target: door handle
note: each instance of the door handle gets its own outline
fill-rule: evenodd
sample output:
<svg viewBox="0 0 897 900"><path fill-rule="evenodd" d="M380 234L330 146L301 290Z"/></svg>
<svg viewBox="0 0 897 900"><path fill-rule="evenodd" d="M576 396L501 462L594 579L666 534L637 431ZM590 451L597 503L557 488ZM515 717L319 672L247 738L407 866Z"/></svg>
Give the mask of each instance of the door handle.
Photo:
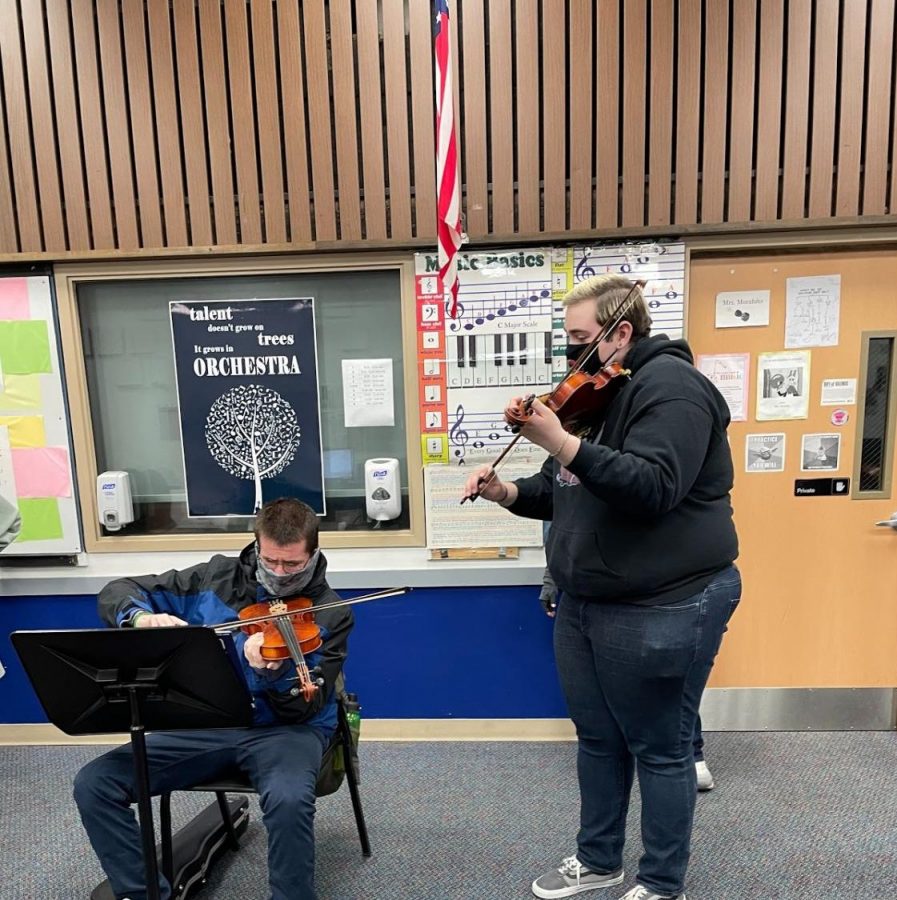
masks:
<svg viewBox="0 0 897 900"><path fill-rule="evenodd" d="M878 527L889 527L897 531L897 512L893 512L888 520L879 521L874 524Z"/></svg>

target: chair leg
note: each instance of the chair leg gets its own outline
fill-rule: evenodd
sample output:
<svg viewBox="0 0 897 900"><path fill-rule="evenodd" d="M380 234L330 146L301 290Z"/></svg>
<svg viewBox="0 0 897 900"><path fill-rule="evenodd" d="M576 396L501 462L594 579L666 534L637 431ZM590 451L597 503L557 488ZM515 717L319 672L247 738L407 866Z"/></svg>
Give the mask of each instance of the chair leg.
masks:
<svg viewBox="0 0 897 900"><path fill-rule="evenodd" d="M239 840L236 832L234 826L227 799L226 793L222 791L216 791L216 797L224 825L228 835L228 842L230 847L235 851L239 850L240 846Z"/></svg>
<svg viewBox="0 0 897 900"><path fill-rule="evenodd" d="M372 852L358 786L358 779L354 764L352 738L344 708L339 704L338 709L338 726L340 733L346 774L363 855L371 858Z"/></svg>
<svg viewBox="0 0 897 900"><path fill-rule="evenodd" d="M161 866L162 874L170 886L173 882L173 868L172 831L170 805L170 793L163 793L160 797L160 823L161 845Z"/></svg>

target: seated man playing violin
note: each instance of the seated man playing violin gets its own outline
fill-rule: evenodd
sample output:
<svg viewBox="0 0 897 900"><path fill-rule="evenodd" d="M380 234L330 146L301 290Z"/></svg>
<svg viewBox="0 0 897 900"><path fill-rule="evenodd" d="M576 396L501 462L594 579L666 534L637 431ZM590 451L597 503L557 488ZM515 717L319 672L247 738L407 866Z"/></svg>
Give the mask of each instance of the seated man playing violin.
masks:
<svg viewBox="0 0 897 900"><path fill-rule="evenodd" d="M320 629L321 647L303 656L312 680L301 687L294 658L272 660L263 656L265 633L237 634L235 640L254 705L254 722L251 728L152 733L146 739L151 794L157 795L209 781L237 768L245 773L258 793L268 837L269 880L272 900L314 900L314 838L315 786L322 755L337 725L335 683L347 654L347 637L354 623L350 606L322 610L314 619ZM99 593L99 615L112 626L138 628L189 625L216 625L233 622L242 609L260 602L299 597L308 598L314 607L340 600L326 582L326 561L318 547L318 520L312 509L296 499L280 499L266 504L257 515L254 541L235 558L216 555L208 562L184 570L113 581ZM107 753L87 764L75 777L74 796L90 840L118 900L144 900L146 894L140 833L131 805L137 800L130 744ZM171 897L171 888L160 875L161 900Z"/></svg>

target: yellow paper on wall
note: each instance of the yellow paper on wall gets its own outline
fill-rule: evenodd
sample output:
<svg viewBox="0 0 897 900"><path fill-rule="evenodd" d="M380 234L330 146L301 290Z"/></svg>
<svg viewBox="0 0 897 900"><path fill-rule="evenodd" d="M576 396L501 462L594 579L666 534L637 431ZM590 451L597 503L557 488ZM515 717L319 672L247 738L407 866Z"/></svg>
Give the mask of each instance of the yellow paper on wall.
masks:
<svg viewBox="0 0 897 900"><path fill-rule="evenodd" d="M446 436L443 434L425 434L421 436L422 460L424 465L433 464L444 464L448 462L448 445Z"/></svg>
<svg viewBox="0 0 897 900"><path fill-rule="evenodd" d="M0 411L23 409L35 409L41 407L41 387L39 374L27 374L23 375L9 374L3 378L3 388L0 392Z"/></svg>
<svg viewBox="0 0 897 900"><path fill-rule="evenodd" d="M0 416L0 426L7 426L11 448L20 448L41 447L46 445L43 416Z"/></svg>

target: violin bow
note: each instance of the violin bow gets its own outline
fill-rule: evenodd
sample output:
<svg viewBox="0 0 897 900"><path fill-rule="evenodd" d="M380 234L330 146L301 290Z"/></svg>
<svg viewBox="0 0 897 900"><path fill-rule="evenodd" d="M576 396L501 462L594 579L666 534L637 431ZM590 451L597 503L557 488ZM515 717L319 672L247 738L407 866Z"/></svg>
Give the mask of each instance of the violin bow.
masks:
<svg viewBox="0 0 897 900"><path fill-rule="evenodd" d="M641 279L636 279L632 287L593 339L582 350L574 363L548 395L546 399L552 399L569 376L582 370L598 347L599 343L611 334L621 323L626 313L637 300L637 289L645 287L647 282ZM488 486L497 474L497 470L522 436L519 431L493 463L490 470L478 481L478 491L461 499L460 506L469 500L473 502L480 496L482 489ZM530 407L536 395L530 395L526 402L526 409Z"/></svg>
<svg viewBox="0 0 897 900"><path fill-rule="evenodd" d="M386 589L366 595L348 600L341 600L283 613L274 613L242 620L222 623L211 627L217 632L226 633L243 627L247 625L287 618L357 604L390 597L403 595L411 591L410 587Z"/></svg>

